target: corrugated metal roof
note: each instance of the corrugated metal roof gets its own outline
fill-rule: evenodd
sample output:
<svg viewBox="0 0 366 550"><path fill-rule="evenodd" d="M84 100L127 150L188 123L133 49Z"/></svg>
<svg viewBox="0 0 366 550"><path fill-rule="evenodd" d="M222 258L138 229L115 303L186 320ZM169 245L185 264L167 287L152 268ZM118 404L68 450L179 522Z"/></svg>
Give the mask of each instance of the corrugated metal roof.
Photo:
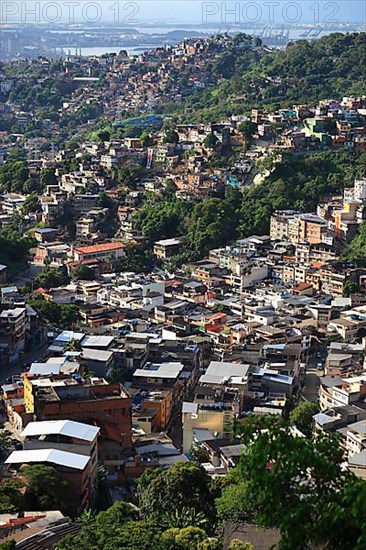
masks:
<svg viewBox="0 0 366 550"><path fill-rule="evenodd" d="M69 420L55 420L53 421L48 421L30 422L22 432L22 437L27 437L40 435L57 434L75 438L86 441L93 441L99 432L99 428L94 426Z"/></svg>
<svg viewBox="0 0 366 550"><path fill-rule="evenodd" d="M200 383L217 384L224 384L233 377L238 378L235 383L239 383L239 378L243 378L243 382L248 374L249 366L250 365L225 362L215 361L211 361L211 362L207 369L205 374L200 377Z"/></svg>
<svg viewBox="0 0 366 550"><path fill-rule="evenodd" d="M36 450L27 450L13 451L9 457L5 461L6 464L22 464L46 462L78 470L84 470L90 459L88 456L52 449L38 449Z"/></svg>
<svg viewBox="0 0 366 550"><path fill-rule="evenodd" d="M44 375L59 374L61 369L61 365L60 364L50 363L32 363L31 367L29 371L30 374L39 375Z"/></svg>
<svg viewBox="0 0 366 550"><path fill-rule="evenodd" d="M172 362L170 363L152 364L148 366L150 368L136 369L133 375L135 377L164 378L177 378L183 369L183 364L178 362Z"/></svg>

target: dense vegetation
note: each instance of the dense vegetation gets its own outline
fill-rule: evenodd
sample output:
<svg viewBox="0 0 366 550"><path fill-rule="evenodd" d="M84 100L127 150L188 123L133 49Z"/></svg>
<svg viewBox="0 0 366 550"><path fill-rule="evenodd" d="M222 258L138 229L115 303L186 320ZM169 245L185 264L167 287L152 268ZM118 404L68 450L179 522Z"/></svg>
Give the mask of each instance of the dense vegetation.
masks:
<svg viewBox="0 0 366 550"><path fill-rule="evenodd" d="M71 484L65 480L59 472L52 467L47 465L33 465L22 468L21 473L22 481L9 479L3 481L0 485L0 513L21 512L27 510L33 510L37 511L48 510L60 510L66 515L76 516L77 508L77 497Z"/></svg>
<svg viewBox="0 0 366 550"><path fill-rule="evenodd" d="M366 267L366 222L363 222L360 226L358 234L356 236L349 245L345 252L343 256L344 259L354 263L361 267Z"/></svg>
<svg viewBox="0 0 366 550"><path fill-rule="evenodd" d="M34 242L29 236L21 235L10 227L6 227L0 230L0 263L8 266L10 272L11 272L26 266L27 257L30 249Z"/></svg>
<svg viewBox="0 0 366 550"><path fill-rule="evenodd" d="M217 85L204 91L190 95L178 108L179 114L183 114L187 121L203 121L220 120L231 114L241 113L248 109L264 107L275 108L291 106L295 103L310 104L322 98L338 98L347 95L362 95L364 91L364 68L366 60L366 33L350 34L333 33L318 40L309 42L301 40L287 46L284 52L274 51L270 52L250 49L244 44L238 44L235 40L224 56L211 64L211 69L218 79Z"/></svg>
<svg viewBox="0 0 366 550"><path fill-rule="evenodd" d="M79 308L73 304L59 304L55 302L46 300L41 296L33 294L28 299L28 304L38 312L44 320L55 326L65 329L71 329L77 326L80 320Z"/></svg>
<svg viewBox="0 0 366 550"><path fill-rule="evenodd" d="M60 550L86 550L90 548L108 549L153 550L174 548L180 550L216 550L222 547L223 527L228 520L234 523L251 523L279 529L281 534L280 550L304 550L314 546L330 550L364 550L366 543L366 526L364 520L366 501L366 483L342 467L343 453L336 436L320 435L314 439L295 436L287 426L276 419L254 419L236 426L241 432L241 439L247 446L239 465L224 478L216 480L210 479L200 465L192 463L179 463L168 470L148 470L139 480L139 509L133 509L126 503L118 503L88 522L76 536L67 537L57 545ZM300 410L298 418L303 417Z"/></svg>
<svg viewBox="0 0 366 550"><path fill-rule="evenodd" d="M155 197L145 202L135 218L136 227L140 229L150 242L163 238L175 236L184 236L182 251L177 260L178 262L202 258L210 248L222 246L239 237L268 233L271 213L276 209L293 208L302 211L314 211L318 203L322 198L343 192L344 187L351 185L355 177L363 175L366 171L366 153L356 155L348 152L332 152L328 151L304 156L285 154L280 162L273 158L265 159L263 168L271 173L258 185L246 188L241 193L238 189L227 188L224 195L218 192L218 197L206 200L184 201L177 198L170 188L162 197Z"/></svg>

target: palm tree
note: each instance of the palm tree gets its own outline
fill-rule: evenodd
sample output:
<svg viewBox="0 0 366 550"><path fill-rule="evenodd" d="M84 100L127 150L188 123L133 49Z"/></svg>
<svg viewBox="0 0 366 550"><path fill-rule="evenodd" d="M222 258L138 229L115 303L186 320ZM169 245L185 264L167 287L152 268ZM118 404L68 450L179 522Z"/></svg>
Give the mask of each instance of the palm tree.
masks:
<svg viewBox="0 0 366 550"><path fill-rule="evenodd" d="M67 344L64 349L64 351L74 351L72 352L82 351L82 348L80 342L74 338L71 338Z"/></svg>
<svg viewBox="0 0 366 550"><path fill-rule="evenodd" d="M184 507L180 510L176 509L172 512L164 515L164 524L169 528L183 528L191 526L199 527L203 528L207 525L208 521L207 517L205 516L203 512L198 512L193 508Z"/></svg>
<svg viewBox="0 0 366 550"><path fill-rule="evenodd" d="M94 520L95 516L95 512L94 511L90 509L85 509L87 510L84 510L77 520L78 523L82 523L85 525L89 524L90 523Z"/></svg>

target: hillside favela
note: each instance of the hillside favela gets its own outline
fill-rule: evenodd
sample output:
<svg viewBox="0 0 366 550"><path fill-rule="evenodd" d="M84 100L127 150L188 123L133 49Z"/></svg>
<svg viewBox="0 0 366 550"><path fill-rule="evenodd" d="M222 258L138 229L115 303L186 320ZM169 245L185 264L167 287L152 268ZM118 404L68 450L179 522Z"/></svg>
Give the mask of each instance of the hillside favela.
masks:
<svg viewBox="0 0 366 550"><path fill-rule="evenodd" d="M265 35L244 30L207 32L132 52L123 48L89 56L76 47L57 56L51 48L46 54L30 55L3 27L0 34L5 53L0 71L0 550L366 550L366 32L345 29L320 33L305 32L281 46L269 45ZM36 23L19 31L37 33Z"/></svg>

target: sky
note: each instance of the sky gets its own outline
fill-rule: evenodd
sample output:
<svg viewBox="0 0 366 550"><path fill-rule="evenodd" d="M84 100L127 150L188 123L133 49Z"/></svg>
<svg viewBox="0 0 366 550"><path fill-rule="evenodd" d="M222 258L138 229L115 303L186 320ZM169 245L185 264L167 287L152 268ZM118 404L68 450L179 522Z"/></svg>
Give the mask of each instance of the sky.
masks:
<svg viewBox="0 0 366 550"><path fill-rule="evenodd" d="M2 23L14 21L46 23L67 22L103 23L112 22L125 26L138 26L147 23L175 22L180 23L222 23L224 27L232 23L246 23L273 22L285 25L300 22L312 23L319 26L330 23L355 22L361 24L366 22L366 0L291 0L229 1L204 0L63 0L1 0L0 17Z"/></svg>

